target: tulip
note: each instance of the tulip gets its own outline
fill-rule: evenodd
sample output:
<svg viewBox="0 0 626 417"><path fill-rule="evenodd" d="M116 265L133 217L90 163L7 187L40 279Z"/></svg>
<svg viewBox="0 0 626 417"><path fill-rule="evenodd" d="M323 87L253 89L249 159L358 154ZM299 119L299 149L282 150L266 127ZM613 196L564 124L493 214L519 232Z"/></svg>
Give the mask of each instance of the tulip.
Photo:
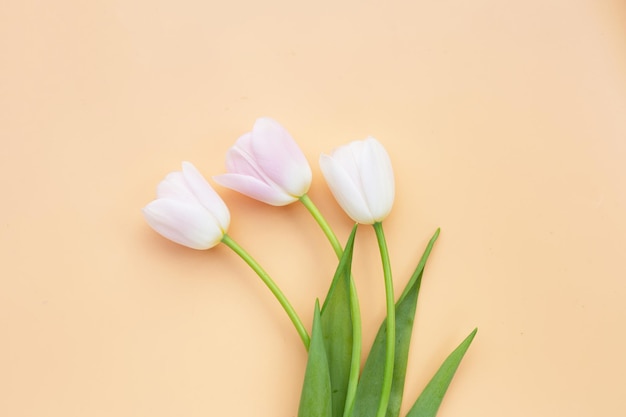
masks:
<svg viewBox="0 0 626 417"><path fill-rule="evenodd" d="M230 222L230 213L224 202L194 166L188 162L183 162L182 171L172 172L157 186L157 199L145 206L142 211L147 222L155 231L168 239L185 246L195 249L208 249L218 244L223 239Z"/></svg>
<svg viewBox="0 0 626 417"><path fill-rule="evenodd" d="M354 141L335 150L329 155L322 154L320 158L320 167L332 193L339 204L354 221L364 224L372 224L380 222L388 215L392 208L394 197L394 177L390 159L383 145L371 136L361 141Z"/></svg>
<svg viewBox="0 0 626 417"><path fill-rule="evenodd" d="M252 131L245 134L238 139L233 147L227 152L226 165L228 173L214 177L215 181L221 185L268 204L276 206L282 206L294 202L307 193L312 179L312 174L309 164L300 149L286 129L271 118L258 118L255 123Z"/></svg>
<svg viewBox="0 0 626 417"><path fill-rule="evenodd" d="M387 311L385 356L379 406L375 416L382 417L386 415L391 393L395 356L395 299L389 255L381 221L391 212L394 198L394 176L389 156L383 146L375 138L369 137L362 141L354 141L335 150L329 155L322 154L320 158L320 168L337 202L352 219L358 223L373 225L378 241L383 267Z"/></svg>

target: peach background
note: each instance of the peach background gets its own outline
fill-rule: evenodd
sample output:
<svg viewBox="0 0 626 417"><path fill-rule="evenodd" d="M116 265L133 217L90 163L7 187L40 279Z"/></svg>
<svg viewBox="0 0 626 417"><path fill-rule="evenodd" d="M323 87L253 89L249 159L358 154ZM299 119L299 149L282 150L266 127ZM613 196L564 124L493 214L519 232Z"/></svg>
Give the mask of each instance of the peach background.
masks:
<svg viewBox="0 0 626 417"><path fill-rule="evenodd" d="M274 117L290 130L313 165L315 178L310 194L344 240L351 225L332 198L317 169L318 155L346 142L373 134L389 149L397 178L397 200L386 226L398 292L403 287L431 233L440 225L443 232L428 266L418 308L405 401L405 411L442 360L475 325L480 330L449 391L438 416L625 416L626 230L626 5L622 0L432 1L233 1L229 2L105 1L8 1L0 5L0 116L2 205L0 209L0 416L295 416L306 357L294 329L256 276L225 247L199 253L168 242L147 227L140 212L165 174L190 159L207 177L223 172L225 150L262 115ZM309 325L314 298L323 296L335 265L332 251L301 205L273 209L218 187L233 212L230 233L271 272ZM362 302L367 348L385 311L374 233L361 229L354 265Z"/></svg>

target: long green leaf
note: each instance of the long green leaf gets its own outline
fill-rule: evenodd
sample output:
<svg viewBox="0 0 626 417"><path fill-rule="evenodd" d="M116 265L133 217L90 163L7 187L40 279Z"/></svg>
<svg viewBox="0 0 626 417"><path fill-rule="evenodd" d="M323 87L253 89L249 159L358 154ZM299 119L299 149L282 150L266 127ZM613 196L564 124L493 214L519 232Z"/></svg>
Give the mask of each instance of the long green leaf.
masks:
<svg viewBox="0 0 626 417"><path fill-rule="evenodd" d="M319 301L316 300L311 340L308 353L308 358L302 392L299 406L298 417L332 417L332 407L330 377L329 368L324 345L319 306Z"/></svg>
<svg viewBox="0 0 626 417"><path fill-rule="evenodd" d="M470 345L478 329L474 329L458 347L448 356L439 369L427 385L409 412L406 417L435 417L443 398L454 375L463 357Z"/></svg>
<svg viewBox="0 0 626 417"><path fill-rule="evenodd" d="M347 394L351 365L353 342L353 322L351 314L350 281L352 258L357 225L355 225L349 238L340 260L326 298L321 311L321 321L324 337L324 342L329 365L332 393L333 417L342 417Z"/></svg>
<svg viewBox="0 0 626 417"><path fill-rule="evenodd" d="M422 257L401 296L396 304L396 334L395 361L391 392L386 417L397 417L399 414L404 386L409 349L417 301L423 273L426 262L439 235L440 230L438 228L427 246ZM386 319L381 325L367 359L358 387L352 417L375 417L380 402L385 359L386 329Z"/></svg>

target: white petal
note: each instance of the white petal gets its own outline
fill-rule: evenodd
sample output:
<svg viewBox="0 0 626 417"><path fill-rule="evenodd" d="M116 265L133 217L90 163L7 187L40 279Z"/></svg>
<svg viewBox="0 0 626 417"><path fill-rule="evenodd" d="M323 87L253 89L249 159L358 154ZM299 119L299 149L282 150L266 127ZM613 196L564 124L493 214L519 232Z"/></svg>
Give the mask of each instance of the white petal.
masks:
<svg viewBox="0 0 626 417"><path fill-rule="evenodd" d="M362 141L354 141L333 150L332 157L344 169L353 180L360 188L360 174L358 166L359 155L363 146Z"/></svg>
<svg viewBox="0 0 626 417"><path fill-rule="evenodd" d="M147 205L142 211L147 222L157 232L168 239L185 246L195 249L208 249L218 244L223 236L223 232L213 218L202 206L169 199L157 199Z"/></svg>
<svg viewBox="0 0 626 417"><path fill-rule="evenodd" d="M286 193L279 188L270 186L264 182L253 177L242 175L229 173L212 177L217 183L225 187L236 191L247 196L265 203L276 206L281 206L289 204L297 200L297 198Z"/></svg>
<svg viewBox="0 0 626 417"><path fill-rule="evenodd" d="M344 168L344 166L340 164L330 156L322 154L319 161L321 170L328 184L330 189L338 203L351 218L358 223L369 224L374 223L373 217L369 210L359 187Z"/></svg>
<svg viewBox="0 0 626 417"><path fill-rule="evenodd" d="M186 183L197 199L197 200L210 214L214 216L222 231L226 232L230 222L230 213L225 203L217 193L195 167L191 162L183 162L183 173Z"/></svg>
<svg viewBox="0 0 626 417"><path fill-rule="evenodd" d="M384 147L375 139L370 137L364 141L364 145L360 158L359 165L365 199L375 221L381 221L388 215L391 210L393 204L395 191L393 172L390 159Z"/></svg>

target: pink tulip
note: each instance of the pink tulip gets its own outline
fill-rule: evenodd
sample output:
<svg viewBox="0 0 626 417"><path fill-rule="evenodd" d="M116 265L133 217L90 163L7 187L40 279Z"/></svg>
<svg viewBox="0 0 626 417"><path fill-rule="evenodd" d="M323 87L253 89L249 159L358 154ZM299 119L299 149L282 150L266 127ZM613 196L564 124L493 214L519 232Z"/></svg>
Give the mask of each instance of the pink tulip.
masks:
<svg viewBox="0 0 626 417"><path fill-rule="evenodd" d="M230 220L230 213L224 202L205 179L191 163L183 162L182 171L172 172L158 185L156 199L143 208L144 217L150 226L161 235L179 244L195 249L208 249L218 244L222 239L228 228Z"/></svg>
<svg viewBox="0 0 626 417"><path fill-rule="evenodd" d="M312 174L309 164L300 149L286 129L271 118L258 118L255 123L252 131L245 134L238 139L233 147L229 149L226 159L226 166L228 173L214 177L215 181L221 185L268 204L278 206L290 204L306 194L311 184Z"/></svg>

